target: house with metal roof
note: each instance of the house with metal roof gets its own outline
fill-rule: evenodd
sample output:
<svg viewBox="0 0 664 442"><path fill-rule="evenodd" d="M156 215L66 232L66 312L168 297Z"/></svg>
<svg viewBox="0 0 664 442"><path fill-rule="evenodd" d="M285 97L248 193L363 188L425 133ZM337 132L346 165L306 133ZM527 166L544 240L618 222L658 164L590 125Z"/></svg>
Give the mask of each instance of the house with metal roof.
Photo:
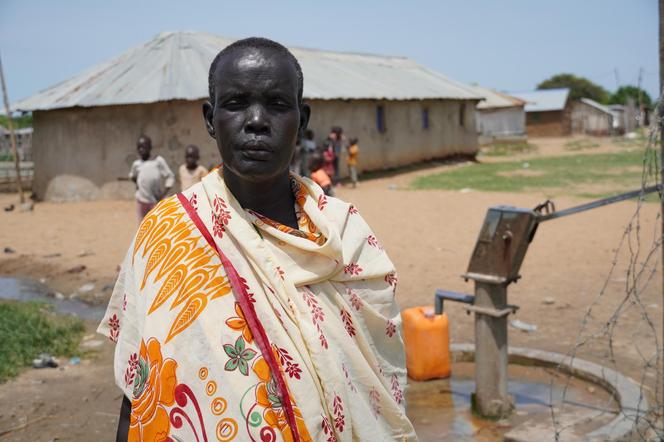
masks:
<svg viewBox="0 0 664 442"><path fill-rule="evenodd" d="M194 143L201 148L202 162L207 166L220 162L216 146L205 130L200 106L208 97L208 69L215 55L234 40L207 33L191 32L165 32L148 42L12 105L14 111L33 111L35 179L33 188L39 198L57 198L57 176L75 176L88 197L131 195L131 186L117 182L118 177L124 177L136 156L135 143L140 133L152 137L155 153L164 157L174 169L184 160L184 146ZM424 160L459 154L474 155L477 151L477 134L475 128L475 106L481 97L471 88L403 57L290 48L302 66L304 77L304 97L313 109L309 128L314 130L317 142L322 142L332 126L341 126L348 137L358 137L361 146L360 167L364 170L392 168Z"/></svg>
<svg viewBox="0 0 664 442"><path fill-rule="evenodd" d="M573 102L571 115L572 129L573 134L580 134L600 136L604 136L609 135L615 132L614 123L615 112L610 108L588 98L582 98Z"/></svg>
<svg viewBox="0 0 664 442"><path fill-rule="evenodd" d="M474 85L470 87L479 95L485 97L476 105L476 116L477 130L480 137L479 144L485 144L502 140L516 140L525 138L525 101L515 97L484 87Z"/></svg>
<svg viewBox="0 0 664 442"><path fill-rule="evenodd" d="M571 134L571 102L569 98L570 89L566 88L560 88L558 89L549 89L521 92L510 92L511 95L526 102L525 106L526 118L526 129L528 136L565 136Z"/></svg>

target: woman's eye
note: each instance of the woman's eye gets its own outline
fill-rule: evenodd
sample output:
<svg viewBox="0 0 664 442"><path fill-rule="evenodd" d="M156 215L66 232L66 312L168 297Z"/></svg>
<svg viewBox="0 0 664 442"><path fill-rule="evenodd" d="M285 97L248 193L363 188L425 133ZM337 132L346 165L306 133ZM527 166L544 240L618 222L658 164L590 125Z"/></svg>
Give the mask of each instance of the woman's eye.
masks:
<svg viewBox="0 0 664 442"><path fill-rule="evenodd" d="M284 100L276 99L272 101L272 105L278 107L287 107L290 105Z"/></svg>
<svg viewBox="0 0 664 442"><path fill-rule="evenodd" d="M223 103L224 107L234 109L234 108L238 108L242 106L242 104L241 100L237 99L231 99L229 100L228 100Z"/></svg>

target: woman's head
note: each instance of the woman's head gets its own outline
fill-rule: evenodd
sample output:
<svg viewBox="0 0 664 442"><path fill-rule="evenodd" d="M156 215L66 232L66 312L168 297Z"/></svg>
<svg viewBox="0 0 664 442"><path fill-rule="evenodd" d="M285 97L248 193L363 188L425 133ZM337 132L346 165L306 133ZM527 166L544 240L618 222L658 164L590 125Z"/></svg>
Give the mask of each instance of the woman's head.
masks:
<svg viewBox="0 0 664 442"><path fill-rule="evenodd" d="M306 129L309 117L309 107L302 103L302 74L299 64L293 55L283 46L270 40L259 38L250 38L233 43L219 53L212 63L209 74L210 98L202 107L208 133L215 139L223 161L224 173L231 173L241 180L252 181L267 181L288 172L288 166L292 157L298 135Z"/></svg>

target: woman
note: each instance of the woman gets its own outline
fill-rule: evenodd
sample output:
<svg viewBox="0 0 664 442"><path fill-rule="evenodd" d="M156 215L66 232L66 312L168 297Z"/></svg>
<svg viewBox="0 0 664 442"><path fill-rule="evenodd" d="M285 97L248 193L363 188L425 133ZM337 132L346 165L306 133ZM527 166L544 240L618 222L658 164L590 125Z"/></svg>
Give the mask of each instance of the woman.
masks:
<svg viewBox="0 0 664 442"><path fill-rule="evenodd" d="M302 101L302 74L296 59L283 46L269 40L253 38L237 41L219 53L210 67L210 99L203 106L206 127L219 148L224 165L181 194L163 201L147 215L131 245L99 331L117 343L115 357L115 381L125 394L117 440L282 440L286 441L417 440L404 409L405 366L399 312L394 297L396 278L393 265L354 206L326 196L312 181L289 174L288 169L298 135L306 129L310 110Z"/></svg>

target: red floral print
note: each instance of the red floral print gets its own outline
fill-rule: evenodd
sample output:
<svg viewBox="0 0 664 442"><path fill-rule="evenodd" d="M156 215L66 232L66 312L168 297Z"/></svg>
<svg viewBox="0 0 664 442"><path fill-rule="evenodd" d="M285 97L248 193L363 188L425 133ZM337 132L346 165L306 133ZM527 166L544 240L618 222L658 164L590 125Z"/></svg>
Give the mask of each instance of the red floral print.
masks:
<svg viewBox="0 0 664 442"><path fill-rule="evenodd" d="M119 334L120 327L120 323L119 319L116 314L112 314L114 315L109 319L108 324L110 329L110 333L109 336L110 340L116 343L117 343Z"/></svg>
<svg viewBox="0 0 664 442"><path fill-rule="evenodd" d="M337 440L332 427L327 416L323 416L322 423L322 428L324 433L327 437L327 438L326 442L336 442Z"/></svg>
<svg viewBox="0 0 664 442"><path fill-rule="evenodd" d="M392 337L393 337L396 332L396 326L392 321L388 319L387 321L386 330L386 335L391 338Z"/></svg>
<svg viewBox="0 0 664 442"><path fill-rule="evenodd" d="M303 371L299 368L299 364L293 362L293 357L289 355L288 351L283 348L275 347L282 367L285 367L284 371L288 374L290 378L295 378L299 380L301 378L300 375Z"/></svg>
<svg viewBox="0 0 664 442"><path fill-rule="evenodd" d="M378 392L373 386L369 393L369 395L370 405L375 418L377 419L380 414L380 396Z"/></svg>
<svg viewBox="0 0 664 442"><path fill-rule="evenodd" d="M367 237L367 241L369 245L377 248L380 250L384 249L383 248L380 244L377 239L374 235L370 235Z"/></svg>
<svg viewBox="0 0 664 442"><path fill-rule="evenodd" d="M354 263L350 263L344 267L344 273L351 275L359 275L363 270L358 264Z"/></svg>
<svg viewBox="0 0 664 442"><path fill-rule="evenodd" d="M230 211L227 210L227 206L222 197L216 196L213 202L213 212L212 216L213 230L213 235L222 238L225 231L225 227L228 223L231 218Z"/></svg>
<svg viewBox="0 0 664 442"><path fill-rule="evenodd" d="M127 295L125 292L123 298L122 311L126 311L127 303Z"/></svg>
<svg viewBox="0 0 664 442"><path fill-rule="evenodd" d="M316 327L319 333L319 339L322 347L326 349L328 348L328 343L326 338L323 333L321 328L320 323L324 321L325 317L322 308L318 304L318 302L315 296L309 289L302 290L302 295L304 299L307 304L311 309L312 321Z"/></svg>
<svg viewBox="0 0 664 442"><path fill-rule="evenodd" d="M349 208L349 214L358 214L358 210L354 207L356 206L351 205Z"/></svg>
<svg viewBox="0 0 664 442"><path fill-rule="evenodd" d="M349 295L351 304L358 312L363 305L363 300L359 297L355 291L349 288L347 288L347 294Z"/></svg>
<svg viewBox="0 0 664 442"><path fill-rule="evenodd" d="M190 198L189 197L189 202L194 209L195 210L197 210L197 196L194 192Z"/></svg>
<svg viewBox="0 0 664 442"><path fill-rule="evenodd" d="M125 372L124 379L126 387L132 386L134 383L137 368L138 368L138 353L132 353L128 361L128 365Z"/></svg>
<svg viewBox="0 0 664 442"><path fill-rule="evenodd" d="M392 394L395 400L398 404L401 404L403 400L403 392L399 384L398 378L396 374L393 374L391 380L391 388Z"/></svg>
<svg viewBox="0 0 664 442"><path fill-rule="evenodd" d="M318 204L318 209L322 211L328 203L327 198L324 194L320 194L318 199L317 206Z"/></svg>
<svg viewBox="0 0 664 442"><path fill-rule="evenodd" d="M389 285L394 287L395 288L396 288L397 282L397 276L395 272L391 272L386 275L384 279Z"/></svg>
<svg viewBox="0 0 664 442"><path fill-rule="evenodd" d="M355 385L352 381L349 374L348 369L345 364L346 363L342 363L342 369L347 382L349 388L352 392L357 393L357 389Z"/></svg>
<svg viewBox="0 0 664 442"><path fill-rule="evenodd" d="M342 320L344 323L345 328L350 337L353 337L356 333L355 327L353 325L351 316L349 312L343 308L341 308L340 313Z"/></svg>
<svg viewBox="0 0 664 442"><path fill-rule="evenodd" d="M341 398L335 394L333 402L334 426L339 432L343 432L345 424L345 417L343 413L343 406Z"/></svg>

